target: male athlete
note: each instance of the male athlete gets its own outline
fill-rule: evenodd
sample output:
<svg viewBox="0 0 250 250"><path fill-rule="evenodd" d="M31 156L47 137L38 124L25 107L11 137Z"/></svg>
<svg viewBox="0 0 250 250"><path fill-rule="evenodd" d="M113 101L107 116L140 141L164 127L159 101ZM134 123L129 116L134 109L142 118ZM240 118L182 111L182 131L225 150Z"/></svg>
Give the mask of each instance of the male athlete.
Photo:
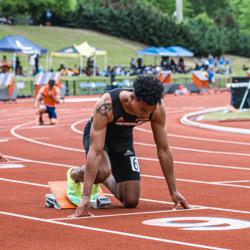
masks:
<svg viewBox="0 0 250 250"><path fill-rule="evenodd" d="M140 76L134 81L134 90L115 89L103 95L97 102L95 107L93 116L88 122L85 127L83 140L87 155L86 167L72 168L70 171L70 178L76 183L84 181L82 196L74 213L71 218L87 215L89 215L91 191L94 183L103 183L126 208L132 208L136 207L139 201L140 191L140 170L135 153L133 145L133 136L132 132L134 127L148 121L150 121L157 149L158 158L171 196L174 203L175 210L179 204L184 208L190 208L184 197L177 191L174 171L173 158L167 140L167 134L165 126L166 114L164 101L162 101L163 93L163 87L159 80L151 76Z"/></svg>
<svg viewBox="0 0 250 250"><path fill-rule="evenodd" d="M36 114L39 115L39 124L43 126L43 113L48 113L49 118L50 120L50 124L52 125L56 124L57 118L56 110L55 105L60 103L60 92L59 88L55 86L55 80L51 79L50 78L48 85L43 86L39 91L36 97L34 106L36 110Z"/></svg>

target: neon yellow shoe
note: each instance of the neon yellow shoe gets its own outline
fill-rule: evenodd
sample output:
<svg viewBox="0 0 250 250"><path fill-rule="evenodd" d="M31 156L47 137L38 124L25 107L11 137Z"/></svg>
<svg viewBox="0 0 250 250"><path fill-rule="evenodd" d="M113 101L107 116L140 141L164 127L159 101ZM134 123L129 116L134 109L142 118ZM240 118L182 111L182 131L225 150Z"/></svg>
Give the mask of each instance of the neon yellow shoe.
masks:
<svg viewBox="0 0 250 250"><path fill-rule="evenodd" d="M78 205L82 197L83 182L76 182L72 179L71 174L72 168L70 168L67 172L67 196L70 201L75 205ZM92 202L97 200L101 193L102 195L103 193L101 189L100 184L93 184L90 200Z"/></svg>

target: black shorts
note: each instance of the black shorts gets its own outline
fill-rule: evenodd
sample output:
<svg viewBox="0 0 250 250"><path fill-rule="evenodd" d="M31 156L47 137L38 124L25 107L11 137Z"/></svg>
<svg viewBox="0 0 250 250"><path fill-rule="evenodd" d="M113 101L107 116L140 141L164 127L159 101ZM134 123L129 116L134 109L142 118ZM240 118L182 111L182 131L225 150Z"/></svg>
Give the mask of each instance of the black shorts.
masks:
<svg viewBox="0 0 250 250"><path fill-rule="evenodd" d="M46 106L46 114L47 112L50 119L55 118L56 120L57 117L55 109L55 107Z"/></svg>
<svg viewBox="0 0 250 250"><path fill-rule="evenodd" d="M126 181L135 180L140 180L140 169L135 153L132 142L118 142L120 141L110 143L106 141L104 147L105 152L108 154L111 164L112 173L117 183ZM86 150L86 154L88 153L90 144L90 128L91 124L92 123L88 122L85 127L83 135L83 142L85 150Z"/></svg>

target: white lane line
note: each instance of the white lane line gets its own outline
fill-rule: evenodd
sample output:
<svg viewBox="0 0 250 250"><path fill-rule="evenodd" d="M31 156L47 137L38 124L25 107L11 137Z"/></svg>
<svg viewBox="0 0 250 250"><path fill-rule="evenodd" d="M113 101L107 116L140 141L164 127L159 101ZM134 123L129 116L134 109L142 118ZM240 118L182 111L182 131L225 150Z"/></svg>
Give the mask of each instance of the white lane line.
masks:
<svg viewBox="0 0 250 250"><path fill-rule="evenodd" d="M49 165L59 167L57 166L62 167L69 168L74 167L78 167L80 166L66 164L58 163L49 162L43 161L34 160L17 157L14 157L9 155L5 155L3 156L10 159L19 160L25 162L31 162L45 165Z"/></svg>
<svg viewBox="0 0 250 250"><path fill-rule="evenodd" d="M250 180L237 180L239 181L235 180L237 181L222 181L214 182L212 183L218 184L233 183L246 183L250 182Z"/></svg>
<svg viewBox="0 0 250 250"><path fill-rule="evenodd" d="M10 140L6 139L0 139L0 142L8 142Z"/></svg>
<svg viewBox="0 0 250 250"><path fill-rule="evenodd" d="M24 168L25 166L21 164L18 164L14 163L16 164L9 162L5 163L0 163L0 169L13 169L20 168Z"/></svg>
<svg viewBox="0 0 250 250"><path fill-rule="evenodd" d="M43 142L34 140L30 138L26 137L20 135L15 132L16 130L21 128L21 127L29 124L32 122L27 122L29 123L24 123L16 126L11 129L11 134L16 137L23 140L33 143L49 147L53 147L54 148L66 150L78 152L86 152L81 149L74 148L62 146L57 145Z"/></svg>
<svg viewBox="0 0 250 250"><path fill-rule="evenodd" d="M213 207L201 205L193 204L188 204L193 208L200 208L216 210L220 211L236 213L249 214L250 214L250 211L239 210L223 208ZM47 185L36 183L24 181L10 179L4 178L0 178L0 180L8 182L10 182L27 185L42 187L49 188L49 186ZM153 203L166 204L174 205L173 202L159 200L143 198L140 198L140 201L151 202ZM109 196L113 197L113 195L108 193L105 193L106 196Z"/></svg>
<svg viewBox="0 0 250 250"><path fill-rule="evenodd" d="M82 119L73 123L74 124L71 124L70 128L75 132L82 135L83 133L83 132L77 129L76 126L81 123L86 121L89 119L85 118L87 119Z"/></svg>
<svg viewBox="0 0 250 250"><path fill-rule="evenodd" d="M33 186L44 187L49 188L49 187L48 185L40 184L32 182L23 181L10 179L4 178L0 178L0 181L2 181L14 183L23 184Z"/></svg>
<svg viewBox="0 0 250 250"><path fill-rule="evenodd" d="M214 154L230 155L231 157L232 155L239 156L243 156L250 157L250 154L245 153L229 152L224 151L206 150L192 148L180 147L170 146L171 149L174 150L186 151L203 153ZM75 126L84 121L86 121L86 118L85 120L81 120L76 122L71 125L71 129L77 133L79 134L83 134L83 132L78 130ZM138 142L135 141L134 144L137 145L149 147L151 147L155 148L157 146L154 144ZM145 131L143 130L145 129L138 128L136 129L141 130Z"/></svg>
<svg viewBox="0 0 250 250"><path fill-rule="evenodd" d="M199 163L189 162L178 161L174 161L174 164L187 165L191 165L197 167L197 166L202 167L211 167L216 168L231 169L242 170L246 171L250 171L250 168L245 167L229 166L224 165L210 164ZM137 157L137 159L141 160L150 161L159 162L159 160L155 158L141 157Z"/></svg>
<svg viewBox="0 0 250 250"><path fill-rule="evenodd" d="M80 220L100 218L121 217L119 216L143 215L159 213L170 213L183 212L197 210L206 210L206 208L191 208L189 209L169 210L150 211L142 212L121 213L115 214L96 215L92 216L80 217L74 218L64 217L60 218L50 219L48 219L54 221L69 220Z"/></svg>
<svg viewBox="0 0 250 250"><path fill-rule="evenodd" d="M195 180L185 179L180 178L176 178L177 181L193 183L203 184L210 185L222 186L229 187L234 187L241 188L250 189L250 186L235 185L231 184L226 184L218 182L219 183L215 182L211 182ZM161 176L157 176L151 175L141 174L141 176L149 178L158 179L166 180L165 179L165 177Z"/></svg>
<svg viewBox="0 0 250 250"><path fill-rule="evenodd" d="M77 167L79 166L63 164L59 163L55 163L43 161L39 161L33 160L17 157L10 156L8 155L4 155L4 157L6 157L10 159L18 160L26 162L31 162L48 165L64 167L69 168L73 167ZM194 180L181 179L177 178L178 181L183 181L196 183L209 184L214 184L214 182L209 182ZM224 185L219 183L217 185L233 187L244 188L250 188L247 186L245 186L225 184ZM160 176L155 176L143 174L141 175L146 177L150 176L152 178L160 179L164 179L164 177ZM249 168L248 170L250 170Z"/></svg>
<svg viewBox="0 0 250 250"><path fill-rule="evenodd" d="M156 237L152 237L144 235L130 233L119 231L105 229L101 228L85 226L57 221L51 221L47 219L44 219L25 215L0 211L0 214L4 215L9 216L25 219L42 222L60 225L75 228L86 230L94 231L96 232L107 233L116 235L129 237L142 239L156 241L161 242L178 245L186 246L205 249L220 250L227 250L227 249L210 246L203 245L186 242L172 240L161 238Z"/></svg>
<svg viewBox="0 0 250 250"><path fill-rule="evenodd" d="M200 137L187 136L174 134L172 133L168 133L167 136L170 137L174 137L183 139L194 140L202 141L213 142L219 143L234 144L239 145L250 146L250 143L246 142L233 141L217 139L213 139ZM136 127L135 129L140 131L152 134L152 132L151 130L139 127Z"/></svg>
<svg viewBox="0 0 250 250"><path fill-rule="evenodd" d="M170 146L171 149L176 150L184 151L197 152L201 153L216 154L228 155L233 156L231 155L238 156L243 156L250 157L250 154L244 153L228 152L224 151L208 150L199 149L191 148L182 147ZM155 148L156 146L155 144L145 143L138 142L134 142L135 145L145 146L147 147L151 147Z"/></svg>

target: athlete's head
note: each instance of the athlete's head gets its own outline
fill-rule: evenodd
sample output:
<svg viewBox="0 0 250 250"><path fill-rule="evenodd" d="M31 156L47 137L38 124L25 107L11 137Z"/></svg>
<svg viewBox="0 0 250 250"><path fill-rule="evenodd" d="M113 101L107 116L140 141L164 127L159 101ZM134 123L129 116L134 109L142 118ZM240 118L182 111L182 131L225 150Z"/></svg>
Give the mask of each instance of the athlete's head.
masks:
<svg viewBox="0 0 250 250"><path fill-rule="evenodd" d="M133 110L137 117L144 118L144 119L149 117L152 112L156 109L158 103L160 103L163 96L163 93L164 89L160 81L154 77L152 76L140 76L138 77L137 77L134 83L134 91L132 96L131 97Z"/></svg>
<svg viewBox="0 0 250 250"><path fill-rule="evenodd" d="M51 87L52 88L55 84L55 80L54 79L50 79L48 83L49 87Z"/></svg>
<svg viewBox="0 0 250 250"><path fill-rule="evenodd" d="M134 95L137 101L141 101L147 104L148 105L156 105L156 104L161 102L163 95L164 88L162 84L156 77L149 75L145 76L141 76L137 77L134 83Z"/></svg>

